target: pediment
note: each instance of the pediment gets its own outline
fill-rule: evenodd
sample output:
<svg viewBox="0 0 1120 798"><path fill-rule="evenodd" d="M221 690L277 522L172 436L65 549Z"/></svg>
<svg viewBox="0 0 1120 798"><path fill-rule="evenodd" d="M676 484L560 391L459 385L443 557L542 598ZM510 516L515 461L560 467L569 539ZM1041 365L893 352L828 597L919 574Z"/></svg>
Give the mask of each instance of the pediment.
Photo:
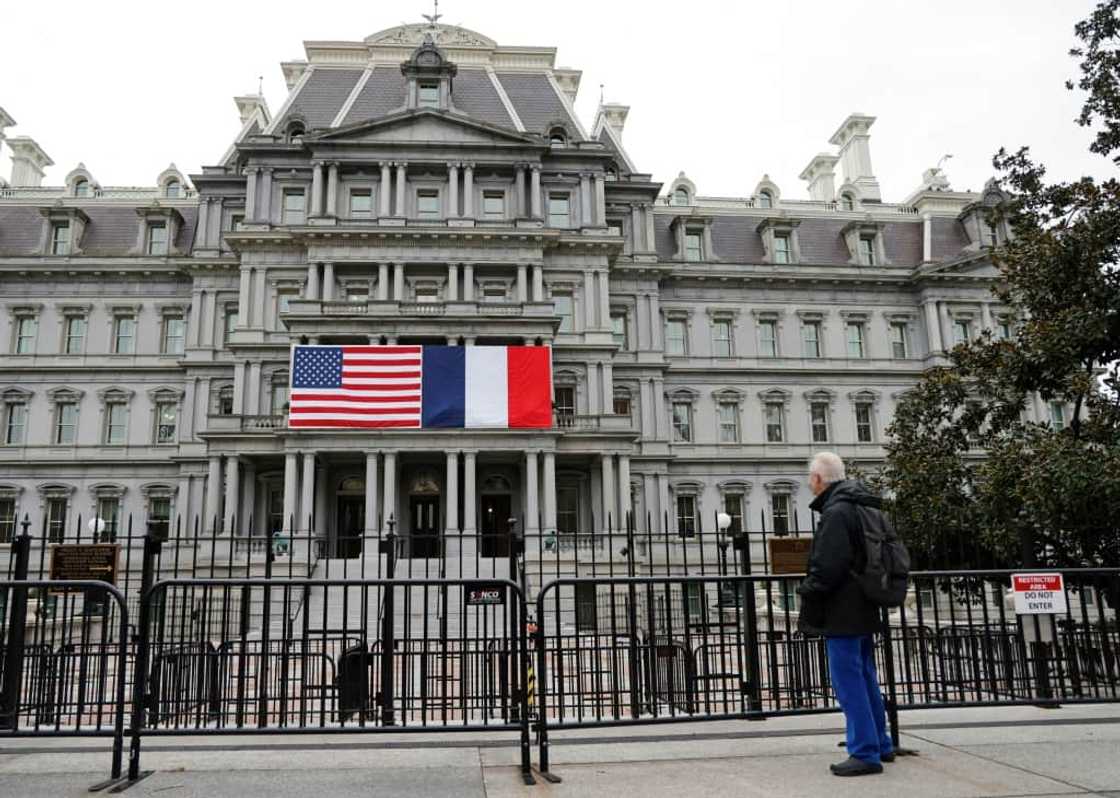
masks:
<svg viewBox="0 0 1120 798"><path fill-rule="evenodd" d="M997 280L1001 278L1001 273L992 263L986 251L982 253L974 253L946 262L924 265L917 270L917 277L946 277L957 276L971 278Z"/></svg>
<svg viewBox="0 0 1120 798"><path fill-rule="evenodd" d="M305 137L305 141L318 141L336 143L368 143L405 144L423 142L489 145L544 145L539 140L519 133L453 113L424 109L403 112L387 117L364 121L350 126L309 137Z"/></svg>

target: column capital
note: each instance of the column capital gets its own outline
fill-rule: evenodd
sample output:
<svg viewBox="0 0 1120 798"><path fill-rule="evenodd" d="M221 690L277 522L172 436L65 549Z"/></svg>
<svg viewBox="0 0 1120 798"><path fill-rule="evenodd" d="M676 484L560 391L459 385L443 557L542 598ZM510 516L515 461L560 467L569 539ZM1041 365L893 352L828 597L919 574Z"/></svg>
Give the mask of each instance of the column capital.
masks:
<svg viewBox="0 0 1120 798"><path fill-rule="evenodd" d="M386 160L379 160L378 163L379 167L383 169L388 168L392 166L392 161Z"/></svg>
<svg viewBox="0 0 1120 798"><path fill-rule="evenodd" d="M246 175L256 175L260 171L259 167L252 166L243 168Z"/></svg>
<svg viewBox="0 0 1120 798"><path fill-rule="evenodd" d="M314 159L311 161L311 165L316 168L321 168L325 164L325 160L321 159Z"/></svg>
<svg viewBox="0 0 1120 798"><path fill-rule="evenodd" d="M257 168L257 172L258 171L263 174L270 174L275 171L274 167L270 166L263 166Z"/></svg>
<svg viewBox="0 0 1120 798"><path fill-rule="evenodd" d="M542 168L541 164L537 163L533 163L528 166L532 171L537 173L541 172Z"/></svg>
<svg viewBox="0 0 1120 798"><path fill-rule="evenodd" d="M408 161L395 161L394 164L398 169L405 169L408 165Z"/></svg>
<svg viewBox="0 0 1120 798"><path fill-rule="evenodd" d="M472 170L476 167L474 162L462 162L463 169Z"/></svg>
<svg viewBox="0 0 1120 798"><path fill-rule="evenodd" d="M462 165L461 162L454 161L446 162L446 166L450 169L458 169Z"/></svg>

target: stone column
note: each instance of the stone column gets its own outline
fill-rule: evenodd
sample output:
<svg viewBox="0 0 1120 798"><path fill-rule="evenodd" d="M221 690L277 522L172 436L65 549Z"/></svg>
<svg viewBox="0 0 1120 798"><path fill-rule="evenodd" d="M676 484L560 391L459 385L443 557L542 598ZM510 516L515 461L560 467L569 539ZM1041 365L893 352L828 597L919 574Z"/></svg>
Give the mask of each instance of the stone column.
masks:
<svg viewBox="0 0 1120 798"><path fill-rule="evenodd" d="M627 514L632 511L631 492L631 484L630 459L629 455L621 454L618 459L618 521L616 526L625 530L627 521Z"/></svg>
<svg viewBox="0 0 1120 798"><path fill-rule="evenodd" d="M202 346L213 346L215 342L214 338L216 325L219 323L216 292L212 291L205 293L207 313L205 314L206 318L203 323L203 328L200 335L200 342Z"/></svg>
<svg viewBox="0 0 1120 798"><path fill-rule="evenodd" d="M584 302L582 303L584 308L584 323L582 331L586 331L595 328L600 327L596 322L596 310L598 303L595 295L594 284L594 273L590 271L584 271Z"/></svg>
<svg viewBox="0 0 1120 798"><path fill-rule="evenodd" d="M541 302L545 301L543 275L543 263L533 265L532 278L532 292L531 301L536 302Z"/></svg>
<svg viewBox="0 0 1120 798"><path fill-rule="evenodd" d="M390 215L391 179L391 166L389 161L382 161L380 164L381 176L379 188L379 217L386 217Z"/></svg>
<svg viewBox="0 0 1120 798"><path fill-rule="evenodd" d="M398 262L394 264L394 275L393 298L396 301L404 301L405 297L404 262Z"/></svg>
<svg viewBox="0 0 1120 798"><path fill-rule="evenodd" d="M547 451L542 454L544 458L543 467L543 480L542 495L544 534L555 534L557 521L556 516L557 505L556 500L556 485L555 452Z"/></svg>
<svg viewBox="0 0 1120 798"><path fill-rule="evenodd" d="M296 527L295 520L299 511L297 502L298 482L298 452L286 452L285 457L283 492L283 511L282 528L289 536Z"/></svg>
<svg viewBox="0 0 1120 798"><path fill-rule="evenodd" d="M448 263L448 301L458 301L459 292L458 287L459 268L457 263Z"/></svg>
<svg viewBox="0 0 1120 798"><path fill-rule="evenodd" d="M600 407L601 389L600 385L598 364L595 362L587 362L587 395L588 403L587 412L591 415L597 415L601 412Z"/></svg>
<svg viewBox="0 0 1120 798"><path fill-rule="evenodd" d="M664 326L660 311L660 307L659 296L655 293L650 296L650 319L651 327L652 347L654 351L664 352Z"/></svg>
<svg viewBox="0 0 1120 798"><path fill-rule="evenodd" d="M240 519L242 515L240 503L240 461L238 455L227 456L227 469L225 485L225 505L221 528L224 533L236 534L236 524L231 524L231 519Z"/></svg>
<svg viewBox="0 0 1120 798"><path fill-rule="evenodd" d="M654 378L653 386L655 405L655 424L658 440L664 440L668 439L668 420L664 387L664 381L660 378Z"/></svg>
<svg viewBox="0 0 1120 798"><path fill-rule="evenodd" d="M991 303L987 302L983 302L981 306L982 312L982 326L984 330L994 330L993 317L991 309Z"/></svg>
<svg viewBox="0 0 1120 798"><path fill-rule="evenodd" d="M207 249L210 241L209 228L209 213L211 201L208 197L200 200L197 221L196 238L199 249Z"/></svg>
<svg viewBox="0 0 1120 798"><path fill-rule="evenodd" d="M198 392L199 378L195 377L187 379L185 386L182 411L183 423L179 425L178 438L180 442L187 442L193 439L197 416L196 403ZM209 397L209 391L204 396Z"/></svg>
<svg viewBox="0 0 1120 798"><path fill-rule="evenodd" d="M464 460L464 478L463 529L464 535L477 535L476 521L477 517L476 484L476 452L466 450L463 454Z"/></svg>
<svg viewBox="0 0 1120 798"><path fill-rule="evenodd" d="M602 412L605 414L613 414L613 364L609 360L602 362L602 377L601 381L602 393Z"/></svg>
<svg viewBox="0 0 1120 798"><path fill-rule="evenodd" d="M932 259L932 222L930 213L926 213L922 215L923 223L923 262L930 262Z"/></svg>
<svg viewBox="0 0 1120 798"><path fill-rule="evenodd" d="M365 515L364 534L369 534L370 531L379 529L378 518L378 454L374 452L367 452L366 457L365 484Z"/></svg>
<svg viewBox="0 0 1120 798"><path fill-rule="evenodd" d="M580 174L580 213L581 227L588 227L592 225L591 208L591 195L590 174L585 172Z"/></svg>
<svg viewBox="0 0 1120 798"><path fill-rule="evenodd" d="M245 383L246 371L245 364L239 362L235 362L233 370L234 381L233 386L233 391L234 413L241 416L244 413L245 401Z"/></svg>
<svg viewBox="0 0 1120 798"><path fill-rule="evenodd" d="M538 465L538 453L534 451L526 451L525 456L526 494L525 527L524 531L528 534L540 534L540 525L538 485L539 472Z"/></svg>
<svg viewBox="0 0 1120 798"><path fill-rule="evenodd" d="M953 321L948 303L943 301L940 305L940 330L942 338L943 347L946 351L950 349L954 346L953 339Z"/></svg>
<svg viewBox="0 0 1120 798"><path fill-rule="evenodd" d="M604 174L598 173L593 176L594 184L594 221L597 227L604 227L606 223L605 188Z"/></svg>
<svg viewBox="0 0 1120 798"><path fill-rule="evenodd" d="M310 209L310 217L318 217L322 216L323 209L322 205L323 183L323 163L317 160L313 165L311 194Z"/></svg>
<svg viewBox="0 0 1120 798"><path fill-rule="evenodd" d="M385 262L378 263L377 299L383 301L389 300L389 263Z"/></svg>
<svg viewBox="0 0 1120 798"><path fill-rule="evenodd" d="M659 512L659 517L656 526L660 528L663 534L668 534L671 529L675 526L674 513L672 505L667 474L659 474L657 477L658 484Z"/></svg>
<svg viewBox="0 0 1120 798"><path fill-rule="evenodd" d="M459 531L459 494L458 471L458 452L446 452L446 469L445 478L446 482L445 535L450 536L457 535Z"/></svg>
<svg viewBox="0 0 1120 798"><path fill-rule="evenodd" d="M474 264L470 263L463 263L463 301L470 302L474 301Z"/></svg>
<svg viewBox="0 0 1120 798"><path fill-rule="evenodd" d="M326 200L326 214L329 218L337 216L338 182L338 176L339 166L338 162L331 162L328 168L328 172Z"/></svg>
<svg viewBox="0 0 1120 798"><path fill-rule="evenodd" d="M323 276L321 289L322 299L325 301L330 301L334 299L335 278L334 275L334 263L328 261L323 264Z"/></svg>
<svg viewBox="0 0 1120 798"><path fill-rule="evenodd" d="M240 282L238 296L238 329L247 329L250 325L250 313L252 294L252 281L253 271L252 267L242 265L240 271Z"/></svg>
<svg viewBox="0 0 1120 798"><path fill-rule="evenodd" d="M249 327L256 329L262 328L264 323L263 318L267 302L266 287L266 269L259 267L254 269L252 294L249 309Z"/></svg>
<svg viewBox="0 0 1120 798"><path fill-rule="evenodd" d="M397 162L396 189L396 206L394 210L394 215L400 217L406 216L406 196L407 174L407 162Z"/></svg>
<svg viewBox="0 0 1120 798"><path fill-rule="evenodd" d="M644 240L644 224L641 209L639 205L631 205L631 231L632 251L636 253L646 251Z"/></svg>
<svg viewBox="0 0 1120 798"><path fill-rule="evenodd" d="M319 273L319 265L313 262L308 264L307 269L307 276L305 292L305 298L311 300L320 300Z"/></svg>
<svg viewBox="0 0 1120 798"><path fill-rule="evenodd" d="M249 363L249 372L246 389L246 410L248 415L258 415L261 413L260 404L262 364L258 361L254 361Z"/></svg>
<svg viewBox="0 0 1120 798"><path fill-rule="evenodd" d="M474 163L468 163L464 165L464 176L463 217L474 219L474 194L473 181Z"/></svg>
<svg viewBox="0 0 1120 798"><path fill-rule="evenodd" d="M261 535L261 519L256 516L256 470L252 462L247 461L243 470L242 503L244 510L239 515L240 534L247 536L251 534Z"/></svg>
<svg viewBox="0 0 1120 798"><path fill-rule="evenodd" d="M272 222L272 179L273 169L270 167L262 167L260 171L260 188L257 196L258 210L258 217L261 221L268 222Z"/></svg>
<svg viewBox="0 0 1120 798"><path fill-rule="evenodd" d="M649 203L643 203L643 213L645 221L645 243L647 252L656 252L656 243L653 205Z"/></svg>
<svg viewBox="0 0 1120 798"><path fill-rule="evenodd" d="M448 218L459 218L459 167L458 163L448 163L449 177L449 205Z"/></svg>
<svg viewBox="0 0 1120 798"><path fill-rule="evenodd" d="M521 218L526 215L525 190L525 174L526 168L524 164L518 164L515 168L515 199L516 207L515 218Z"/></svg>
<svg viewBox="0 0 1120 798"><path fill-rule="evenodd" d="M598 273L599 285L599 291L598 295L599 305L599 317L600 327L606 329L610 329L610 300L609 277L609 272L605 270Z"/></svg>
<svg viewBox="0 0 1120 798"><path fill-rule="evenodd" d="M521 263L517 265L517 296L518 302L524 303L528 301L527 268L527 264Z"/></svg>
<svg viewBox="0 0 1120 798"><path fill-rule="evenodd" d="M532 218L537 219L543 218L542 217L541 169L539 165L532 165L530 174L531 178L530 187L530 214Z"/></svg>
<svg viewBox="0 0 1120 798"><path fill-rule="evenodd" d="M201 327L203 295L201 288L196 287L192 287L192 297L187 332L187 348L193 349L199 346Z"/></svg>
<svg viewBox="0 0 1120 798"><path fill-rule="evenodd" d="M205 517L203 523L203 528L212 532L216 531L221 514L222 456L214 455L209 457L206 492Z"/></svg>
<svg viewBox="0 0 1120 798"><path fill-rule="evenodd" d="M296 530L310 535L314 526L313 520L316 512L315 501L315 487L316 453L304 451L302 455L301 499L299 513L296 523Z"/></svg>
<svg viewBox="0 0 1120 798"><path fill-rule="evenodd" d="M383 528L387 529L387 523L392 516L396 521L397 501L397 481L396 452L388 451L384 453L383 476L383 501L382 520ZM399 533L400 528L398 523L397 528Z"/></svg>
<svg viewBox="0 0 1120 798"><path fill-rule="evenodd" d="M610 518L611 529L617 529L618 525L617 516L617 502L615 498L614 483L613 455L605 454L601 456L601 477L602 513L599 528L604 531L608 530L608 514Z"/></svg>
<svg viewBox="0 0 1120 798"><path fill-rule="evenodd" d="M257 204L256 200L257 190L257 178L258 170L255 168L249 168L245 169L246 181L245 221L251 223L256 221L257 217Z"/></svg>

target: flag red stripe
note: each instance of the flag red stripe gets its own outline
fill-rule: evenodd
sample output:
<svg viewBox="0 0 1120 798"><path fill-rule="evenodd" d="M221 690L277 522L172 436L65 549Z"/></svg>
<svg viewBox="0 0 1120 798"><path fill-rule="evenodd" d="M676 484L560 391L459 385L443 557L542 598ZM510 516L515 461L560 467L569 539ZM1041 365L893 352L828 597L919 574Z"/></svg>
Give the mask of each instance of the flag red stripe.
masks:
<svg viewBox="0 0 1120 798"><path fill-rule="evenodd" d="M289 427L358 428L420 428L420 416L414 420L343 419L333 419L325 420L321 419L303 420L294 418L289 420Z"/></svg>
<svg viewBox="0 0 1120 798"><path fill-rule="evenodd" d="M419 368L421 365L421 359L383 359L354 356L344 356L343 362L344 366L378 366L389 367L412 366Z"/></svg>
<svg viewBox="0 0 1120 798"><path fill-rule="evenodd" d="M342 347L344 356L354 354L382 354L405 355L417 355L421 354L422 346L390 346L368 345L347 345Z"/></svg>
<svg viewBox="0 0 1120 798"><path fill-rule="evenodd" d="M380 403L395 403L420 402L420 393L408 393L398 396L371 396L353 397L337 394L318 394L296 393L291 396L291 401L314 401L330 403L335 402ZM374 390L389 390L384 388L375 388Z"/></svg>
<svg viewBox="0 0 1120 798"><path fill-rule="evenodd" d="M312 407L289 407L290 415L322 415L326 414L347 415L403 415L411 413L419 413L419 404L413 402L412 406L394 407L366 407L319 405Z"/></svg>
<svg viewBox="0 0 1120 798"><path fill-rule="evenodd" d="M378 371L366 371L350 368L343 366L343 384L345 388L347 378L372 378L395 379L407 379L412 378L419 379L421 375L420 371L416 370L384 372Z"/></svg>

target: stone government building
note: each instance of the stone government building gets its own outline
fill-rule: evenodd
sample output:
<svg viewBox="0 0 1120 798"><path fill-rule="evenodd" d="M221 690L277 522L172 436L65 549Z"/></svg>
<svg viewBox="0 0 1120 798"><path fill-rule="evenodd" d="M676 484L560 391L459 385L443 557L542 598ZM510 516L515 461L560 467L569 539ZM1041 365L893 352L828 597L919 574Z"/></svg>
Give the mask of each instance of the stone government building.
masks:
<svg viewBox="0 0 1120 798"><path fill-rule="evenodd" d="M283 63L289 97L274 115L258 96L237 97L241 131L216 163L188 176L169 166L150 188L106 188L80 163L59 188L40 185L51 158L27 136L6 138L13 164L10 183L0 183L0 543L11 538L17 517L43 518L55 540L80 516L119 519L237 524L241 535L289 524L327 538L376 529L393 515L413 557L435 554L443 531L502 533L510 516L521 517L528 533L587 535L632 510L656 532L690 534L722 508L751 529L808 527L806 462L821 447L866 464L882 460L882 435L901 394L953 344L988 329L1009 336L1014 322L994 300L988 250L1007 233L988 226L982 209L1000 195L956 192L935 168L901 204L883 202L870 157L871 116L849 115L801 173L810 199L794 199L765 176L743 197L707 197L683 174L665 184L640 171L623 146L627 106L602 103L588 128L573 113L580 72L555 66L554 48L502 46L466 28L418 24L391 28L356 42L307 42L306 60ZM553 347L555 423L550 431L296 431L285 426L290 346L294 343L530 344ZM1038 405L1033 412L1060 424L1063 408ZM332 544L335 556L358 556L360 543ZM0 140L14 121L0 109Z"/></svg>

